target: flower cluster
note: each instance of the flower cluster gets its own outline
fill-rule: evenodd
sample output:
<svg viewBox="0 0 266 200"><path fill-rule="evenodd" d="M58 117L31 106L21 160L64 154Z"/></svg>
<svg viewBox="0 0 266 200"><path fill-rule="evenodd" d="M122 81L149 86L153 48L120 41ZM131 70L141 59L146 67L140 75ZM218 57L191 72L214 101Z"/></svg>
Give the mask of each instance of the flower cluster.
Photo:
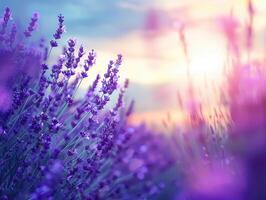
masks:
<svg viewBox="0 0 266 200"><path fill-rule="evenodd" d="M12 14L8 7L5 11L2 25L1 38L5 38L0 45L1 66L0 133L0 199L118 199L131 198L126 182L134 176L129 170L124 170L120 157L124 149L128 147L128 142L132 134L126 124L125 116L130 114L122 112L124 106L123 99L125 90L128 86L128 80L120 87L119 82L119 69L122 63L122 55L118 55L116 60L110 62L102 79L100 75L97 76L83 98L77 98L78 89L82 82L88 77L89 69L95 65L96 55L94 50L90 51L87 57L82 45L78 49L76 39L69 39L67 45L55 64L49 66L46 60L64 31L64 17L59 15L59 26L50 43L50 52L42 39L39 45L33 46L28 45L26 41L19 41L15 40L17 32L15 26L7 26ZM25 37L30 37L37 26L38 14L34 14L28 27L24 33ZM112 93L119 93L117 101L113 108L109 110L104 108L112 98ZM32 65L38 70L35 74L30 70ZM5 104L10 104L7 109ZM143 190L139 188L139 194Z"/></svg>
<svg viewBox="0 0 266 200"><path fill-rule="evenodd" d="M23 80L17 76L24 76L37 77L39 72L38 66L40 65L41 61L45 55L45 48L41 41L36 45L32 45L20 42L17 38L21 36L17 32L17 28L15 24L11 24L12 14L10 9L6 7L1 23L2 29L0 35L0 65L1 63L0 72L0 86L1 90L0 99L0 111L7 111L10 107L12 103L11 99L16 97L17 90L11 87L14 86L13 82L18 81L23 84ZM37 16L34 15L30 23L29 27L35 27L37 22ZM30 33L34 32L34 28L29 28ZM22 85L20 87L24 87Z"/></svg>
<svg viewBox="0 0 266 200"><path fill-rule="evenodd" d="M126 80L120 85L119 74L123 58L120 54L108 63L105 73L96 75L82 98L78 98L79 87L90 78L90 69L96 66L96 51L92 50L88 52L74 39L69 39L61 54L54 64L48 64L49 55L58 44L65 30L63 14L58 16L58 27L48 47L43 39L36 43L28 42L36 29L39 17L38 13L34 14L26 30L21 34L15 24L10 24L13 15L7 7L0 22L0 168L0 199L84 199L88 200L101 199L142 199L209 200L254 200L264 200L266 196L265 190L266 180L266 153L265 149L266 139L266 93L264 89L266 82L265 63L252 59L253 39L253 23L256 13L252 0L248 0L247 8L249 20L245 27L246 45L241 45L238 35L242 29L233 16L221 18L222 27L228 43L228 58L232 69L226 83L226 104L219 105L230 113L221 113L218 107L213 116L207 117L203 115L201 104L196 99L192 83L189 88L189 108L184 108L186 104L180 96L179 103L188 118L188 125L183 127L173 124L170 118L164 122L167 134L148 129L145 125L134 126L129 124L127 119L133 111L134 101L125 110L124 96L130 82ZM246 47L247 60L243 61L242 47ZM117 96L112 108L107 109L108 105ZM185 29L182 29L181 40L185 38ZM16 39L22 34L23 41ZM189 54L186 47L185 57Z"/></svg>

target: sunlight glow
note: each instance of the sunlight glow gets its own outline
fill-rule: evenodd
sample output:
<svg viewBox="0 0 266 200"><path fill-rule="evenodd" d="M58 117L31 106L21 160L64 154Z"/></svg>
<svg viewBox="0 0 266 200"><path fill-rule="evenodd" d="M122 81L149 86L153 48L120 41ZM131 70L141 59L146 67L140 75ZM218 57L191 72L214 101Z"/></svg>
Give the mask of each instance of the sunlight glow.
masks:
<svg viewBox="0 0 266 200"><path fill-rule="evenodd" d="M225 59L223 55L220 51L216 49L212 49L211 47L207 47L205 48L209 50L207 51L199 52L193 56L191 60L190 71L193 78L204 77L212 78L212 77L216 78L220 76L222 76L223 72L224 61Z"/></svg>

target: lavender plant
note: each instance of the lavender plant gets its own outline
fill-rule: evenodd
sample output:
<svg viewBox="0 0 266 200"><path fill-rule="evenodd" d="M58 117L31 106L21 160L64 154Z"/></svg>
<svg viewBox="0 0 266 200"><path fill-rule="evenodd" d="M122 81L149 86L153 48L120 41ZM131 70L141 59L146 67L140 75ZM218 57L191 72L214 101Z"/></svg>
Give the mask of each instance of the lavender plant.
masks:
<svg viewBox="0 0 266 200"><path fill-rule="evenodd" d="M58 27L48 47L44 41L31 46L28 41L37 27L39 14L34 14L26 30L21 35L15 25L10 25L12 12L6 7L1 23L0 42L1 69L0 134L0 199L7 199L120 199L134 199L135 195L128 186L128 182L134 175L121 164L122 153L128 146L128 142L133 132L126 124L125 116L132 111L121 112L125 90L128 86L128 80L120 87L119 82L119 69L122 63L122 55L118 55L116 60L110 62L103 77L97 75L83 98L76 98L78 89L82 82L89 77L89 70L96 64L96 54L94 49L87 54L82 46L78 47L75 39L69 39L65 48L55 64L48 66L47 61L53 49L59 46L59 41L65 29L63 15L58 15ZM105 108L114 93L119 93L115 106L109 110ZM143 188L138 188L140 194Z"/></svg>
<svg viewBox="0 0 266 200"><path fill-rule="evenodd" d="M119 72L122 62L122 55L118 55L115 60L110 61L103 76L97 75L82 98L78 98L79 86L90 78L90 69L96 66L96 52L92 50L86 53L84 46L78 46L76 39L69 39L56 63L52 65L48 64L48 60L54 48L58 47L65 29L63 14L58 16L58 26L47 46L44 40L32 43L32 36L38 26L39 14L34 13L27 28L21 32L11 23L12 15L10 8L6 8L1 22L0 33L0 199L84 199L88 200L101 199L164 199L187 200L232 200L253 199L264 200L266 196L264 187L266 183L265 172L265 126L266 122L265 111L266 105L264 87L266 83L265 62L252 62L253 39L253 25L255 10L251 0L248 0L248 22L245 28L247 61L243 62L238 39L239 27L233 16L222 19L223 29L228 41L228 52L232 69L229 74L227 81L226 95L228 104L224 105L228 110L230 117L217 112L213 118L215 125L209 124L202 114L200 107L195 106L187 112L188 126L183 130L177 125L170 129L166 121L167 134L150 130L143 125L133 127L127 123L127 117L131 114L134 102L125 111L123 98L129 83L127 79L121 86L119 82ZM180 32L185 58L189 55L184 28ZM116 102L112 109L105 108L115 93L119 93ZM194 101L193 84L189 89L189 101ZM228 117L229 121L226 127L221 123ZM252 93L245 91L248 87Z"/></svg>
<svg viewBox="0 0 266 200"><path fill-rule="evenodd" d="M205 199L208 200L229 200L233 199L242 200L251 200L255 199L262 200L266 198L265 189L266 180L265 175L265 133L266 129L265 100L266 95L263 87L266 82L265 65L265 61L252 58L254 45L253 38L254 34L254 29L253 25L256 12L252 0L247 0L248 21L243 27L232 15L222 19L223 29L228 42L229 69L231 69L226 76L228 78L224 84L227 87L225 91L228 103L223 105L229 112L229 123L225 129L216 129L213 126L209 127L205 120L202 121L201 112L196 112L197 122L204 122L188 126L188 132L185 136L175 132L173 136L177 142L173 145L175 154L180 161L178 169L183 173L183 179L179 180L179 190L176 199L197 200ZM241 49L240 33L244 33L245 43L245 47ZM223 122L223 118L216 114L218 124Z"/></svg>
<svg viewBox="0 0 266 200"><path fill-rule="evenodd" d="M224 75L228 78L224 81L225 91L220 91L225 93L226 104L219 105L227 110L229 116L225 116L216 110L212 120L216 123L212 124L208 123L208 118L204 117L193 93L193 84L189 88L189 102L196 102L193 107L185 111L188 117L188 124L185 129L181 129L179 124L170 128L171 122L165 124L168 136L164 136L156 146L160 149L159 153L153 149L146 152L148 156L157 155L163 155L166 160L170 159L170 166L158 172L154 171L157 177L161 177L167 189L166 195L162 190L156 197L160 199L191 200L264 200L266 197L265 189L266 179L265 175L266 165L265 149L266 117L266 98L265 87L266 83L265 62L265 56L263 60L253 58L254 49L255 45L253 39L255 33L253 28L256 12L252 0L247 0L247 6L248 16L246 24L243 27L234 17L232 13L229 17L224 17L218 22L222 22L222 28L228 42L228 56L229 60L226 67L230 70ZM143 140L147 147L152 144L158 133L157 133L142 130L140 131L150 139ZM184 35L184 29L180 29L180 37L185 57L189 58ZM160 163L164 163L157 156L156 160ZM245 38L244 46L240 38ZM186 103L181 100L181 106ZM165 144L167 151L163 149ZM149 171L151 173L154 168Z"/></svg>

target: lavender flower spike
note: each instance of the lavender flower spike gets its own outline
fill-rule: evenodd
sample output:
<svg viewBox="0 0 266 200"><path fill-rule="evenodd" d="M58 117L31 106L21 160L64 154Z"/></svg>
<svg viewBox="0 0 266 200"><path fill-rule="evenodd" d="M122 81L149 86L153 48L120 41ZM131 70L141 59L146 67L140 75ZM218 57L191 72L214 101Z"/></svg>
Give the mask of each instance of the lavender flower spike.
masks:
<svg viewBox="0 0 266 200"><path fill-rule="evenodd" d="M11 16L11 12L10 8L7 7L5 10L5 12L3 18L2 20L1 18L1 25L2 27L1 34L4 34L5 32L5 30L7 26L9 19L10 21Z"/></svg>
<svg viewBox="0 0 266 200"><path fill-rule="evenodd" d="M62 34L65 32L65 26L63 24L64 20L64 16L60 14L58 17L59 25L58 29L57 29L55 34L53 35L55 39L60 39Z"/></svg>
<svg viewBox="0 0 266 200"><path fill-rule="evenodd" d="M24 33L25 37L30 37L33 31L36 30L38 25L37 22L39 18L39 13L35 12L32 17L28 27L27 30L26 29Z"/></svg>
<svg viewBox="0 0 266 200"><path fill-rule="evenodd" d="M58 44L56 40L61 39L62 35L65 31L65 27L63 23L64 23L64 17L61 13L58 17L58 27L55 33L54 35L53 33L54 40L51 40L50 43L51 47L57 47L58 45Z"/></svg>

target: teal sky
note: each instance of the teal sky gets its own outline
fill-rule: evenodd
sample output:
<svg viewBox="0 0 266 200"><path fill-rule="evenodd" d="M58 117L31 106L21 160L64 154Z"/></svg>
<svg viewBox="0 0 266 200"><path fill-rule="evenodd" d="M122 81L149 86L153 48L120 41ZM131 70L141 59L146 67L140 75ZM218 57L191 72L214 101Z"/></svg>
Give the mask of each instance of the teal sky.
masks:
<svg viewBox="0 0 266 200"><path fill-rule="evenodd" d="M56 26L57 20L57 16L60 12L65 16L67 28L67 33L71 35L78 32L82 36L94 38L101 38L120 37L128 32L133 31L142 27L145 16L145 12L140 9L136 10L127 8L123 0L46 0L27 0L23 1L19 0L1 0L0 5L1 10L3 10L5 6L9 6L13 11L14 15L14 19L19 19L24 24L33 12L37 11L41 14L40 25L40 30L48 36L52 34ZM148 7L149 0L145 0L144 4L142 0L129 0L127 5L130 5L138 7Z"/></svg>

